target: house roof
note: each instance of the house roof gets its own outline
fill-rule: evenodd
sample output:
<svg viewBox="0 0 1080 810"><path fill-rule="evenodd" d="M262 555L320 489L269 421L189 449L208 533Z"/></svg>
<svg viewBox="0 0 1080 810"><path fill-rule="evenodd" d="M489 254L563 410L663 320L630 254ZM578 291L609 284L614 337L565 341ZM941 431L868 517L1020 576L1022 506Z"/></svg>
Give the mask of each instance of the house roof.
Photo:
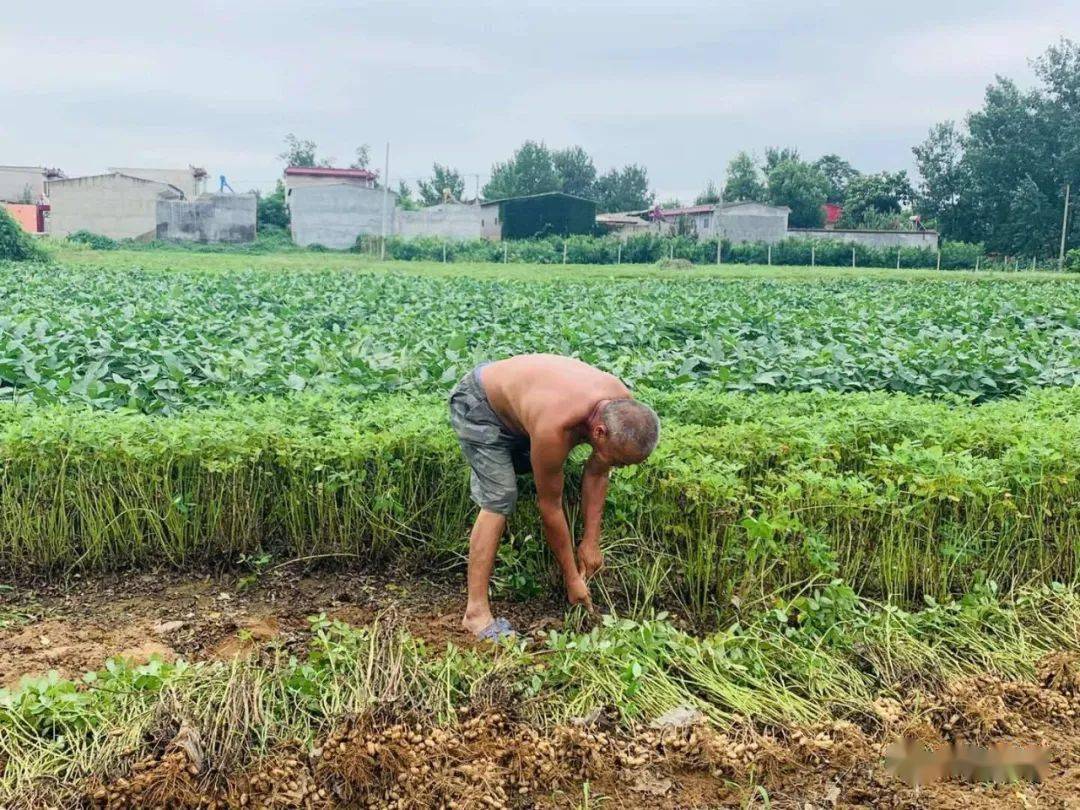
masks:
<svg viewBox="0 0 1080 810"><path fill-rule="evenodd" d="M585 202L596 205L596 201L579 196L557 191L552 191L528 195L524 195L490 200L486 200L481 203L484 206L501 203L511 200L531 199L543 197L551 197L555 196Z"/></svg>
<svg viewBox="0 0 1080 810"><path fill-rule="evenodd" d="M635 215L623 213L603 213L596 216L597 223L624 224L648 224L644 218Z"/></svg>
<svg viewBox="0 0 1080 810"><path fill-rule="evenodd" d="M285 169L285 176L308 176L344 178L367 180L374 180L378 178L378 173L365 169L339 168L327 167L302 167L290 166Z"/></svg>
<svg viewBox="0 0 1080 810"><path fill-rule="evenodd" d="M160 181L137 177L119 172L108 172L102 174L71 177L65 177L58 179L49 180L49 186L87 180L111 177L120 177L133 182L156 185L176 192L182 199L185 196L183 190L171 184Z"/></svg>

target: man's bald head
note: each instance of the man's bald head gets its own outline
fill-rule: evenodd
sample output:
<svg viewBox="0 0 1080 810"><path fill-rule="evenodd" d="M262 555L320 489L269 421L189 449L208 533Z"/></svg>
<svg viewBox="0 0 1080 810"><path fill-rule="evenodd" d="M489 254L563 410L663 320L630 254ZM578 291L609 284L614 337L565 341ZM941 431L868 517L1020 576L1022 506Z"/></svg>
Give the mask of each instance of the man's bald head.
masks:
<svg viewBox="0 0 1080 810"><path fill-rule="evenodd" d="M655 448L659 440L660 428L659 418L653 409L643 403L630 398L623 398L610 400L601 410L599 416L607 432L609 441L616 447L628 463L638 463L648 457Z"/></svg>

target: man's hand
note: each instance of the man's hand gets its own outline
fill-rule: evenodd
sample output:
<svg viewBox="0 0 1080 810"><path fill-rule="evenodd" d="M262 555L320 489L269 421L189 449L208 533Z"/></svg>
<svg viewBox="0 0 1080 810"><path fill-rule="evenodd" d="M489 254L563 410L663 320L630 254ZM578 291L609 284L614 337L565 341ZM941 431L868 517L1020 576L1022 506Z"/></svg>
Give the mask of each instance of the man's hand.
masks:
<svg viewBox="0 0 1080 810"><path fill-rule="evenodd" d="M595 611L592 602L588 586L584 579L580 575L567 580L566 584L568 599L571 605L582 605L591 613Z"/></svg>
<svg viewBox="0 0 1080 810"><path fill-rule="evenodd" d="M591 540L584 540L578 545L577 553L578 571L587 582L604 566L604 558L598 542Z"/></svg>

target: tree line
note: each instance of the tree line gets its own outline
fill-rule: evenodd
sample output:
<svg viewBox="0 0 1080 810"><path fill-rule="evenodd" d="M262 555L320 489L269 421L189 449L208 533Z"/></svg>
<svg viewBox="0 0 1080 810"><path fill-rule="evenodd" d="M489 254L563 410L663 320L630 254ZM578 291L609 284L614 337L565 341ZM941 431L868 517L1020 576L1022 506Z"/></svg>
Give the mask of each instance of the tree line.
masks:
<svg viewBox="0 0 1080 810"><path fill-rule="evenodd" d="M918 177L913 181L905 171L862 172L834 152L807 161L794 146L767 148L762 160L743 150L730 159L721 184L709 179L695 204L750 201L790 207L789 224L797 229L824 225L826 202L841 206L839 227L901 229L921 226L937 228L945 239L982 244L988 251L1016 255L1056 255L1060 239L1066 186L1072 185L1075 200L1080 191L1080 45L1065 38L1031 62L1038 85L1025 91L1013 80L999 75L987 88L982 107L967 114L962 122L948 121L935 125L924 142L913 147ZM495 163L480 195L486 200L557 191L595 200L601 212L646 210L657 204L645 167L635 163L599 172L593 158L580 146L549 148L543 141L527 140L506 160ZM399 205L409 208L465 197L465 181L458 169L435 162L430 176L417 182L415 190L402 180L398 184ZM333 159L318 157L315 143L289 134L280 157L288 166L333 165ZM288 224L281 183L275 193L260 200L260 221ZM357 148L351 167L368 168L371 148L365 144ZM1080 218L1071 217L1067 225L1069 246L1080 242ZM682 206L682 200L664 200L663 207Z"/></svg>

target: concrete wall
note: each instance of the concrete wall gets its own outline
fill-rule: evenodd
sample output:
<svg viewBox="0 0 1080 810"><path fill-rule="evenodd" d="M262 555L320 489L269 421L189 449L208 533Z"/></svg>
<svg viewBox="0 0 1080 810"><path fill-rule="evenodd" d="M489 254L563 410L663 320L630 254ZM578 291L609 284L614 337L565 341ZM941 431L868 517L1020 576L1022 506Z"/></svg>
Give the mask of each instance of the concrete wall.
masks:
<svg viewBox="0 0 1080 810"><path fill-rule="evenodd" d="M786 237L789 211L785 208L752 203L721 208L714 214L712 232L708 236L726 239L733 243L756 242L777 243Z"/></svg>
<svg viewBox="0 0 1080 810"><path fill-rule="evenodd" d="M29 203L36 204L45 200L45 171L40 167L0 166L0 201L23 203L26 197L29 192Z"/></svg>
<svg viewBox="0 0 1080 810"><path fill-rule="evenodd" d="M66 236L81 229L116 239L130 238L141 239L155 239L157 228L157 203L159 199L181 199L181 194L170 186L161 183L114 174L49 181L47 188L52 208L47 223L47 232L57 236Z"/></svg>
<svg viewBox="0 0 1080 810"><path fill-rule="evenodd" d="M395 234L405 238L429 236L450 240L480 239L483 235L482 221L486 218L481 206L458 203L443 203L414 211L398 210L395 215Z"/></svg>
<svg viewBox="0 0 1080 810"><path fill-rule="evenodd" d="M935 231L848 230L832 229L790 229L787 234L788 238L845 241L877 248L890 247L921 248L938 249L939 234Z"/></svg>
<svg viewBox="0 0 1080 810"><path fill-rule="evenodd" d="M122 167L110 167L108 171L142 179L173 185L181 191L187 199L194 200L205 191L206 177L197 178L191 168L181 169L126 168Z"/></svg>
<svg viewBox="0 0 1080 810"><path fill-rule="evenodd" d="M158 239L168 240L193 241L203 243L240 243L254 241L256 235L257 199L254 194L203 194L195 201L158 199L156 207L156 234Z"/></svg>
<svg viewBox="0 0 1080 810"><path fill-rule="evenodd" d="M381 235L383 202L383 190L348 184L302 186L291 189L286 198L291 214L291 230L294 243L303 246L318 244L335 249L347 249L354 246L357 236L362 234L376 236ZM390 191L387 206L387 234L395 233L395 210L397 195Z"/></svg>

